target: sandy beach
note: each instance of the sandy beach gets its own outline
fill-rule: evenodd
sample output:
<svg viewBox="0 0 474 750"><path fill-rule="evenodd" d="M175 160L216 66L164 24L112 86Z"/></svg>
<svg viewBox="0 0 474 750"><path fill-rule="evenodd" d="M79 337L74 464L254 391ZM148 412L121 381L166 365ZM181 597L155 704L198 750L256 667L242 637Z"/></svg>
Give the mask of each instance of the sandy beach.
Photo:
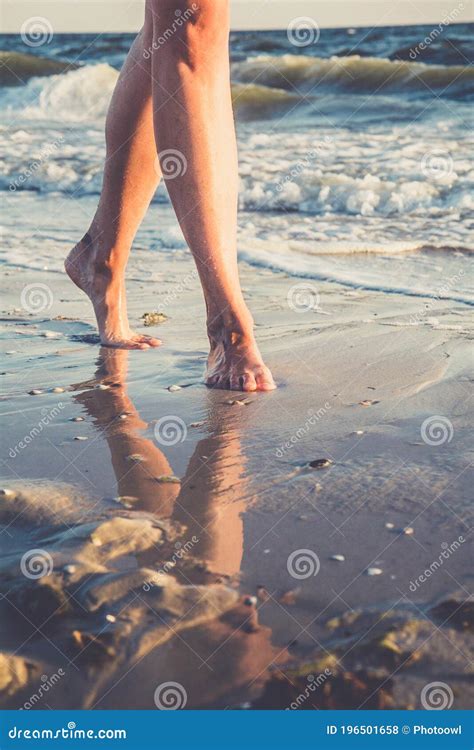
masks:
<svg viewBox="0 0 474 750"><path fill-rule="evenodd" d="M255 317L260 343L280 387L273 393L247 395L206 389L201 382L206 353L203 301L190 256L184 251L160 255L147 277L140 273L140 251L131 260L129 289L132 322L140 327L144 313L161 312L167 318L151 329L164 341L159 351L127 352L99 347L88 303L61 273L8 268L2 306L2 342L6 351L3 393L3 487L0 506L2 548L0 688L3 708L154 708L160 700L183 701L187 708L364 708L419 707L422 687L445 674L457 708L467 707L473 695L468 671L472 617L469 541L472 451L468 447L468 426L472 419L469 353L472 346L472 323L467 306L440 300L424 314L424 300L312 282L242 263L242 284ZM46 310L28 315L18 302L26 290L48 296ZM160 697L159 685L177 683Z"/></svg>

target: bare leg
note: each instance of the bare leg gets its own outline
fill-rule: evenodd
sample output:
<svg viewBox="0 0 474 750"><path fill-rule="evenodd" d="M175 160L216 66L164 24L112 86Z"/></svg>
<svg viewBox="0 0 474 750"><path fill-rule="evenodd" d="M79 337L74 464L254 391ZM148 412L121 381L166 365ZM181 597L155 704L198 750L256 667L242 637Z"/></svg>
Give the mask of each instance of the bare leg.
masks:
<svg viewBox="0 0 474 750"><path fill-rule="evenodd" d="M228 45L229 23L228 0L148 0L153 13L154 50L152 56L153 99L155 134L163 175L181 227L195 259L203 288L207 308L208 332L211 347L206 383L216 387L244 390L270 390L275 387L270 371L265 367L254 338L252 318L243 298L238 274L236 245L238 172L236 143L231 100ZM167 169L167 159L172 149L177 169ZM181 25L176 24L177 15L187 20Z"/></svg>
<svg viewBox="0 0 474 750"><path fill-rule="evenodd" d="M107 154L104 173L103 188L98 208L89 231L67 257L65 268L72 279L92 300L102 343L110 346L143 349L158 345L158 340L148 336L136 334L130 329L127 316L124 273L133 240L159 182L159 170L155 170L156 150L153 128L151 89L151 67L144 57L144 51L151 43L151 17L147 11L148 22L133 44L120 76L111 102L106 125Z"/></svg>

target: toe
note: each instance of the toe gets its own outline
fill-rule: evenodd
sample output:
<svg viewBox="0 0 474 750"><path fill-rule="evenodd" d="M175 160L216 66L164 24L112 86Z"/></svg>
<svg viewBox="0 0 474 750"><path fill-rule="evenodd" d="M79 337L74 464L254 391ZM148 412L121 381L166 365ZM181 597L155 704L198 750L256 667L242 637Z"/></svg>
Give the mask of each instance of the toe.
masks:
<svg viewBox="0 0 474 750"><path fill-rule="evenodd" d="M239 389L245 392L249 392L257 390L257 385L255 377L252 372L247 372L240 376L239 381Z"/></svg>
<svg viewBox="0 0 474 750"><path fill-rule="evenodd" d="M273 376L268 368L262 368L257 371L255 375L256 385L257 389L263 391L268 391L276 389L276 385L273 379Z"/></svg>
<svg viewBox="0 0 474 750"><path fill-rule="evenodd" d="M138 343L145 344L150 347L157 347L161 345L161 341L157 338L142 334L136 334L132 339Z"/></svg>

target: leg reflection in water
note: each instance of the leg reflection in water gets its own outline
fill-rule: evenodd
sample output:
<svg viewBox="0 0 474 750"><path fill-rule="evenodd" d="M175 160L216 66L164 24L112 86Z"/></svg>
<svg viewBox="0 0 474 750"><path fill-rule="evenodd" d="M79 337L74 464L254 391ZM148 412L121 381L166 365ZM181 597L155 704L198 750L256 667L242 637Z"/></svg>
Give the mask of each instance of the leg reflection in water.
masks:
<svg viewBox="0 0 474 750"><path fill-rule="evenodd" d="M217 412L220 404L213 405L212 394L206 393L209 403L208 423L211 434L198 442L191 457L184 477L177 483L162 482L159 478L174 476L173 468L154 440L143 435L150 425L142 420L127 392L127 374L128 350L102 348L95 379L75 397L84 406L107 441L118 486L118 493L132 508L170 521L183 529L181 549L190 540L194 540L190 550L170 568L162 561L163 569L184 584L210 584L220 580L237 586L243 555L244 536L242 515L246 508L248 492L245 463L239 434L243 422L236 423L235 414ZM174 637L165 649L155 649L139 666L141 681L154 683L158 670L163 679L177 681L186 686L189 706L211 706L248 696L249 688L253 694L265 679L277 651L271 644L271 630L259 625L256 610L241 600L235 608L213 622L186 632L186 639ZM138 698L135 706L130 698L130 689L138 674L133 669L133 677L124 676L119 686L97 708L117 706L117 690L127 696L129 707L143 707Z"/></svg>

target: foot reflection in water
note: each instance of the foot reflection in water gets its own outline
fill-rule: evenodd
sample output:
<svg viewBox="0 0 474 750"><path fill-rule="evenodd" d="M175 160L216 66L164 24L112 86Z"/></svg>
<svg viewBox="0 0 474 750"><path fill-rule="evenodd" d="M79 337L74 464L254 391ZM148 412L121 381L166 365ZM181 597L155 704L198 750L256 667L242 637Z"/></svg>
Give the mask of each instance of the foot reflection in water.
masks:
<svg viewBox="0 0 474 750"><path fill-rule="evenodd" d="M244 457L240 440L243 412L239 410L239 423L231 410L222 411L221 399L216 403L214 393L204 392L209 400L208 425L211 434L198 442L181 481L163 482L163 477L174 477L173 468L154 440L143 435L149 426L140 416L127 392L126 377L129 351L102 348L95 379L75 397L85 408L107 441L118 486L118 493L127 507L170 521L182 530L181 539L182 559L172 555L173 568L161 559L162 568L184 585L223 582L237 586L243 554L244 537L242 516L246 508L247 483ZM160 674L159 682L176 681L185 686L189 707L228 705L234 700L245 700L260 688L277 653L270 640L271 629L259 625L255 607L240 599L234 608L202 626L198 624L183 636L176 634L165 648L154 650L133 669L133 674L114 675L114 686L98 695L97 708L115 707L126 699L128 707L147 707L151 689ZM138 675L142 686L147 684L145 703L141 691L132 690ZM146 561L148 567L158 567L155 554L153 565Z"/></svg>

